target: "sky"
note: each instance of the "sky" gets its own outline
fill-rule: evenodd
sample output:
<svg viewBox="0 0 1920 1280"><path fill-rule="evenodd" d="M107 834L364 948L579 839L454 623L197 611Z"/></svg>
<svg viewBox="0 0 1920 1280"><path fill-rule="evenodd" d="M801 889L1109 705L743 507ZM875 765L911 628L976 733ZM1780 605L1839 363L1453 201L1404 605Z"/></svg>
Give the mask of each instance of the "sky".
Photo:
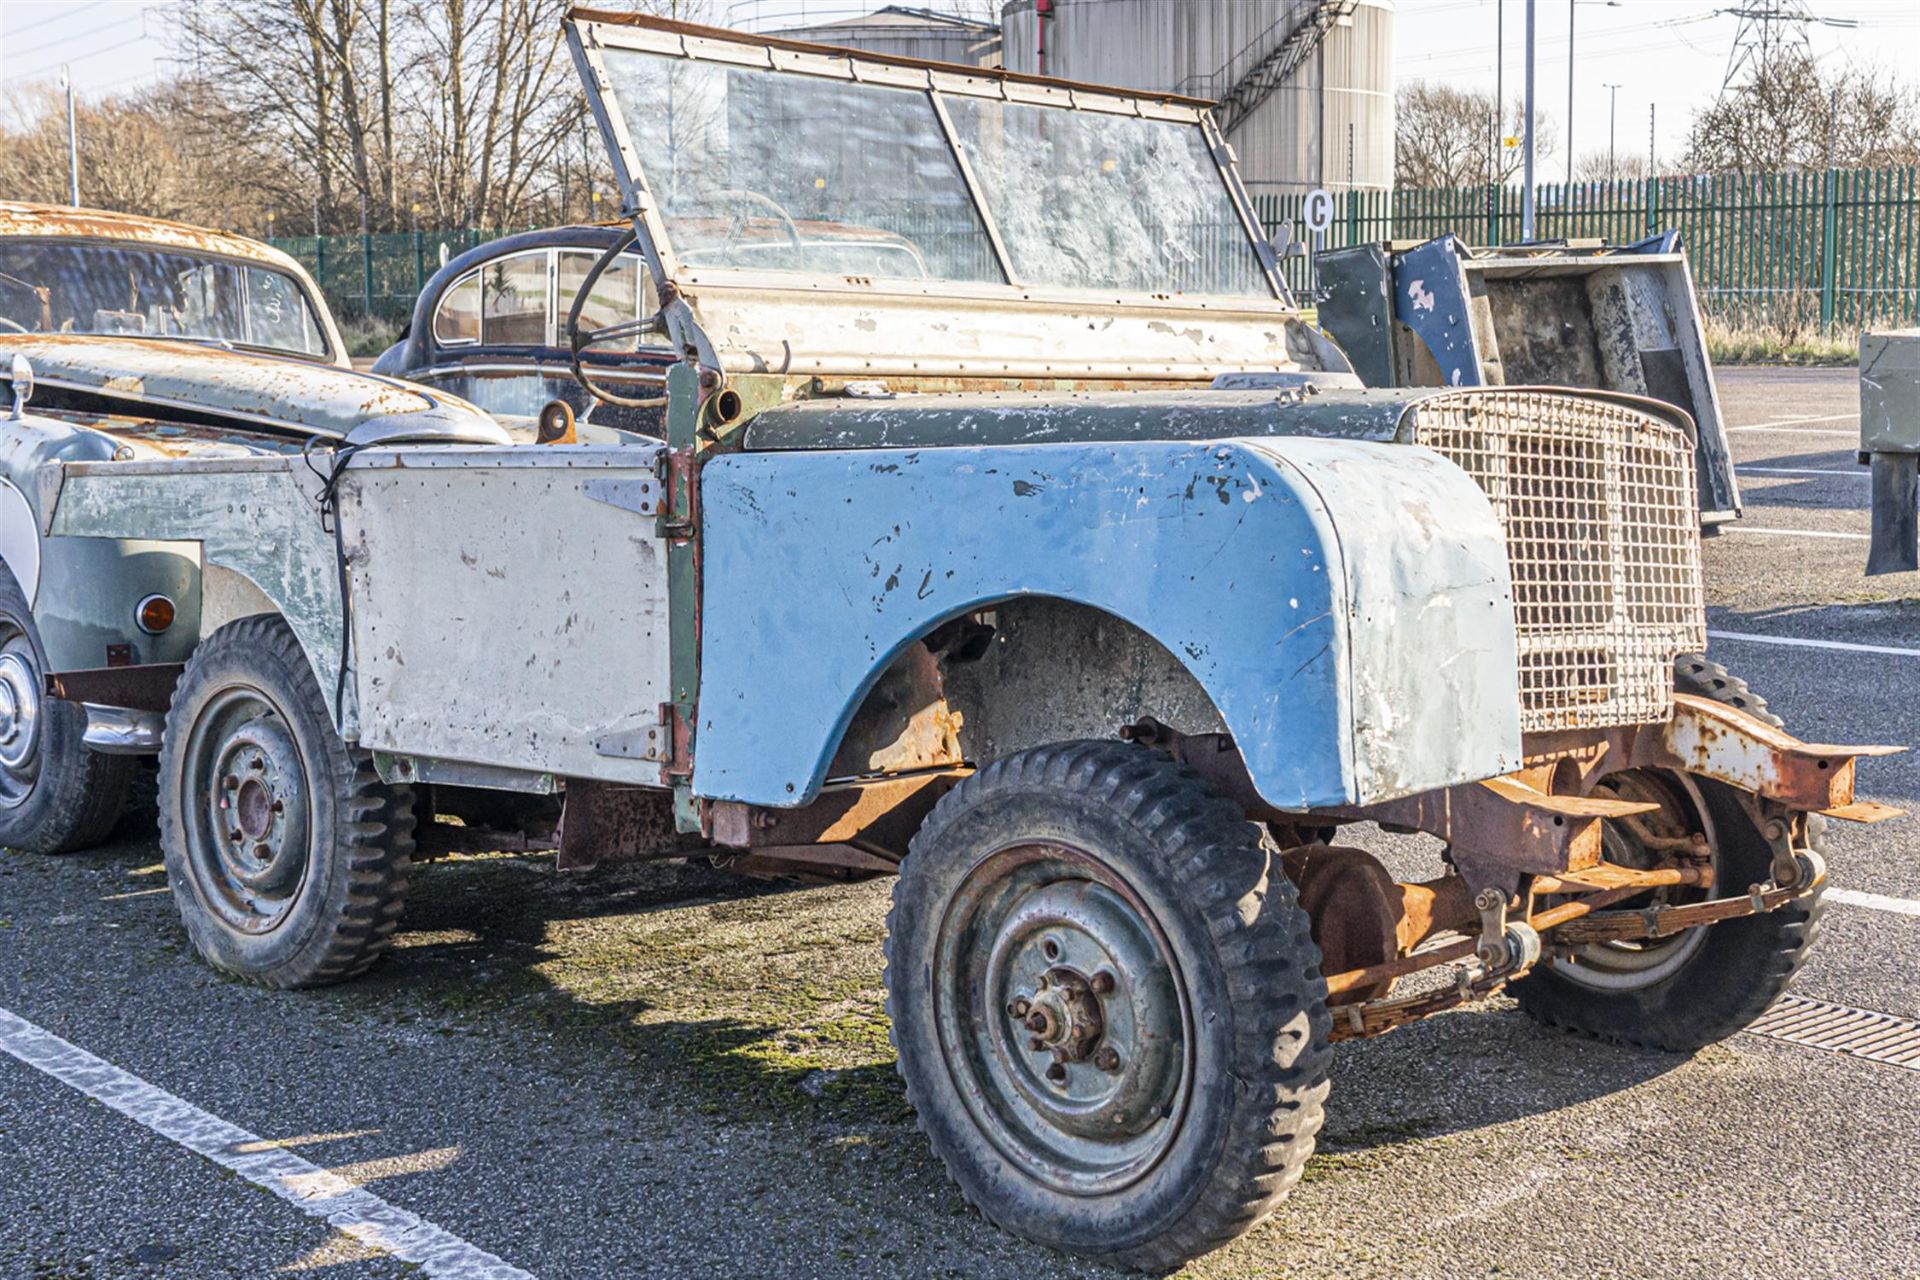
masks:
<svg viewBox="0 0 1920 1280"><path fill-rule="evenodd" d="M1740 7L1736 0L1574 0L1573 151L1577 156L1607 149L1611 107L1620 153L1647 154L1650 107L1660 156L1669 161L1682 152L1693 112L1711 103L1721 87L1739 21L1724 10ZM1505 94L1517 98L1524 80L1524 0L1399 0L1395 20L1396 80L1424 79L1487 92L1494 90L1499 9L1504 2ZM1859 22L1853 30L1817 25L1809 29L1810 48L1824 64L1836 61L1888 72L1913 85L1920 52L1920 3L1915 0L1809 0L1815 17ZM1567 119L1569 6L1566 0L1536 0L1536 99L1561 134ZM1543 181L1563 180L1565 151L1543 172Z"/></svg>
<svg viewBox="0 0 1920 1280"><path fill-rule="evenodd" d="M1651 106L1660 156L1671 158L1681 151L1692 112L1711 102L1721 85L1738 20L1724 11L1739 6L1733 0L1575 0L1573 151L1581 154L1606 148L1611 106L1620 151L1646 154ZM72 66L79 92L90 97L133 89L174 72L170 37L187 5L220 0L0 0L0 89L55 79L63 62ZM1490 91L1494 88L1497 15L1504 7L1506 92L1517 96L1523 79L1524 0L1399 0L1396 9L1396 75L1400 80L1429 79ZM1815 25L1808 34L1817 57L1889 71L1913 83L1920 53L1920 3L1915 0L1809 0L1816 16L1859 23L1851 30ZM1567 0L1536 0L1536 74L1538 99L1561 133L1567 116L1569 6ZM1561 176L1550 163L1542 177L1551 181ZM916 0L930 8L939 0Z"/></svg>

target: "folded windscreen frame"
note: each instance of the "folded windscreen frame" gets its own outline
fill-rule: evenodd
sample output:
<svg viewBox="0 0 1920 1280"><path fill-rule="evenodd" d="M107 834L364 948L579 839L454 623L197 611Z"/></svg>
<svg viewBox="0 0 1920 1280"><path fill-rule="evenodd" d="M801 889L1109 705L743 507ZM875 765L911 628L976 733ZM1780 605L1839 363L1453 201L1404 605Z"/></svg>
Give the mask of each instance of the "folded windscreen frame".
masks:
<svg viewBox="0 0 1920 1280"><path fill-rule="evenodd" d="M1220 346L1228 358L1214 372L1289 364L1287 320L1298 318L1273 253L1204 102L888 57L633 16L575 9L566 24L573 53L649 262L685 296L700 298L701 325L726 354L707 304L730 311L749 302L729 291L829 290L930 308L935 297L975 308L1042 303L1080 315L1084 307L1213 311L1228 319L1264 318L1263 357L1249 334ZM1122 344L1103 373L1200 377L1197 357L1166 358ZM805 371L757 348L727 366ZM1069 353L1054 374L1092 372L1092 367ZM1033 361L980 361L973 364L1010 374ZM743 325L762 333L764 310Z"/></svg>

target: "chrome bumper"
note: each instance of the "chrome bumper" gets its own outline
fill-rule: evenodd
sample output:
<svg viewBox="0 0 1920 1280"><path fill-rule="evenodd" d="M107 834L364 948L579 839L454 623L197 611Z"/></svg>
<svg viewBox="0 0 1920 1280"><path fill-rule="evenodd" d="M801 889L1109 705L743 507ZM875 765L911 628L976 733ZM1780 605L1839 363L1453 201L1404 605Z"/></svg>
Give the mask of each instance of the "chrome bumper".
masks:
<svg viewBox="0 0 1920 1280"><path fill-rule="evenodd" d="M87 715L84 742L89 749L104 754L129 755L155 754L160 750L165 718L164 713L103 706L89 703L84 705Z"/></svg>

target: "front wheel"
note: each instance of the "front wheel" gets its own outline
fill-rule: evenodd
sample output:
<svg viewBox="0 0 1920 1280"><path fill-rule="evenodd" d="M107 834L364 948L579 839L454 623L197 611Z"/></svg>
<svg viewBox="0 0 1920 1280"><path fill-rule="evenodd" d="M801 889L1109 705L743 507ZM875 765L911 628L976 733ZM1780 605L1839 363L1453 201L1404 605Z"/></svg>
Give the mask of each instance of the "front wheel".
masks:
<svg viewBox="0 0 1920 1280"><path fill-rule="evenodd" d="M92 847L107 838L125 806L135 762L130 757L99 754L85 745L87 713L81 704L44 696L45 665L39 635L25 595L10 569L0 563L0 846L38 853L66 853Z"/></svg>
<svg viewBox="0 0 1920 1280"><path fill-rule="evenodd" d="M213 966L242 979L275 988L309 987L342 980L363 971L385 951L404 904L414 840L411 791L381 783L366 752L348 748L334 729L316 676L291 629L278 617L260 615L227 625L200 644L174 692L160 760L158 795L162 851L175 901L194 947Z"/></svg>
<svg viewBox="0 0 1920 1280"><path fill-rule="evenodd" d="M946 795L922 828L902 866L889 921L887 997L899 1067L922 1128L968 1200L997 1225L1043 1244L1130 1268L1169 1269L1223 1244L1261 1220L1298 1179L1321 1123L1329 1059L1326 991L1307 919L1259 831L1188 771L1141 746L1079 741L1036 749L994 762Z"/></svg>
<svg viewBox="0 0 1920 1280"><path fill-rule="evenodd" d="M1823 885L1769 912L1696 927L1657 940L1594 943L1551 953L1538 969L1511 987L1521 1008L1541 1022L1612 1041L1686 1053L1731 1036L1755 1021L1790 984L1817 936ZM1660 810L1626 823L1607 824L1606 859L1643 870L1673 865L1675 841L1700 837L1712 859L1714 897L1737 897L1773 875L1773 850L1732 788L1707 778L1661 770L1633 770L1614 775L1603 785L1614 797L1657 804ZM1700 655L1685 655L1676 664L1676 691L1722 702L1779 727L1781 722L1743 681ZM1709 890L1662 890L1619 905L1624 910L1707 897ZM1822 829L1817 814L1809 823L1809 838L1817 848Z"/></svg>

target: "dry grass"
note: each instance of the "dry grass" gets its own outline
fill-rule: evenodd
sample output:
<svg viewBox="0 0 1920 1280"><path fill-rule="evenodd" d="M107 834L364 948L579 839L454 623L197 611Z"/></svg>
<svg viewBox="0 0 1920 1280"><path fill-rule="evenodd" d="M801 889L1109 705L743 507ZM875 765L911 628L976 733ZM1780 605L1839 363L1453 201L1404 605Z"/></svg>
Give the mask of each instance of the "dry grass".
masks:
<svg viewBox="0 0 1920 1280"><path fill-rule="evenodd" d="M1706 322L1706 339L1710 360L1719 365L1750 364L1780 364L1810 366L1850 366L1856 362L1858 351L1857 335L1849 332L1826 334L1813 327L1754 325L1734 325L1711 319Z"/></svg>

